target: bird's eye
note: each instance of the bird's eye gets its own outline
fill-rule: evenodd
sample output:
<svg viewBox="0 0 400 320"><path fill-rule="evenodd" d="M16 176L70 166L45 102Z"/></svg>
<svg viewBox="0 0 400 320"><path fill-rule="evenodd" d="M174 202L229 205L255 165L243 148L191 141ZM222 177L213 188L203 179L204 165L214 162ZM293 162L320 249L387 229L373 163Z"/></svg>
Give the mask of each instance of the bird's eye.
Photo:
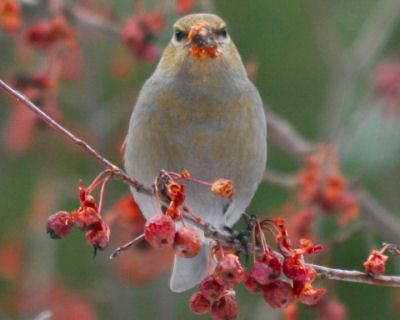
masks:
<svg viewBox="0 0 400 320"><path fill-rule="evenodd" d="M224 38L226 38L228 35L228 31L226 27L223 28L218 31L218 34Z"/></svg>
<svg viewBox="0 0 400 320"><path fill-rule="evenodd" d="M175 39L179 42L183 40L186 36L186 33L184 31L177 29L175 32Z"/></svg>

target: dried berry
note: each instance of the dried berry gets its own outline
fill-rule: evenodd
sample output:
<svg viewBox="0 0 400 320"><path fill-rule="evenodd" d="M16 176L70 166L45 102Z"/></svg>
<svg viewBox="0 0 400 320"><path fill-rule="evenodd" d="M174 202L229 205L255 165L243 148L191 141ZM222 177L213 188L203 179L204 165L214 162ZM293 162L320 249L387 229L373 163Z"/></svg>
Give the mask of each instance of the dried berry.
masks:
<svg viewBox="0 0 400 320"><path fill-rule="evenodd" d="M190 302L190 307L193 312L197 314L204 314L210 311L211 305L210 301L200 292L197 292L191 297Z"/></svg>
<svg viewBox="0 0 400 320"><path fill-rule="evenodd" d="M149 63L154 62L158 57L160 53L158 46L154 40L154 36L163 30L165 23L165 13L159 10L157 10L150 13L141 13L134 16L127 21L122 33L122 38L123 42L135 55Z"/></svg>
<svg viewBox="0 0 400 320"><path fill-rule="evenodd" d="M75 223L80 230L85 231L90 230L97 226L97 224L101 221L101 217L95 208L89 207L84 207L72 212L72 215Z"/></svg>
<svg viewBox="0 0 400 320"><path fill-rule="evenodd" d="M210 275L208 276L202 280L199 286L200 287L200 291L203 295L205 297L210 300L214 300L219 298L223 292L224 290L224 286L220 284L215 280L214 275Z"/></svg>
<svg viewBox="0 0 400 320"><path fill-rule="evenodd" d="M212 304L211 313L212 311L212 316L214 320L233 320L237 319L238 314L237 311L237 304L235 298L235 293L233 290L229 290L222 296L216 301Z"/></svg>
<svg viewBox="0 0 400 320"><path fill-rule="evenodd" d="M280 309L284 309L294 302L295 296L293 292L292 287L287 281L281 280L277 280L264 287L264 299L271 307Z"/></svg>
<svg viewBox="0 0 400 320"><path fill-rule="evenodd" d="M378 276L384 274L385 270L385 266L387 261L389 257L383 254L384 250L379 251L373 250L372 251L366 262L363 264L365 268L367 273L372 276Z"/></svg>
<svg viewBox="0 0 400 320"><path fill-rule="evenodd" d="M257 282L254 278L252 274L252 271L248 272L245 277L244 283L247 289L252 293L258 294L259 293L263 293L264 289L264 286Z"/></svg>
<svg viewBox="0 0 400 320"><path fill-rule="evenodd" d="M251 271L250 271L254 280L261 284L262 285L266 285L268 284L276 278L275 273L274 275L274 270L264 262L262 261L256 261Z"/></svg>
<svg viewBox="0 0 400 320"><path fill-rule="evenodd" d="M231 180L225 179L219 179L213 183L211 187L211 191L215 194L221 197L231 199L235 193L235 189L233 187L233 183Z"/></svg>
<svg viewBox="0 0 400 320"><path fill-rule="evenodd" d="M244 280L245 274L245 270L241 264L237 255L231 254L226 254L223 258L219 263L215 269L214 274L216 281L222 285L232 287Z"/></svg>
<svg viewBox="0 0 400 320"><path fill-rule="evenodd" d="M317 290L313 288L312 284L308 282L308 283L305 284L303 289L298 297L299 301L304 304L309 305L314 305L319 302L321 298L325 295L326 291L327 290L323 288L317 289Z"/></svg>
<svg viewBox="0 0 400 320"><path fill-rule="evenodd" d="M69 213L65 211L59 211L52 215L48 218L46 226L46 230L49 235L52 239L58 239L66 237L72 230L74 223L74 221L70 213Z"/></svg>
<svg viewBox="0 0 400 320"><path fill-rule="evenodd" d="M100 249L98 250L102 250L104 249L108 246L110 238L110 229L107 223L105 223L102 219L96 226L96 227L86 233L86 237L87 243L94 246L95 250Z"/></svg>
<svg viewBox="0 0 400 320"><path fill-rule="evenodd" d="M287 277L296 281L307 281L309 280L311 275L310 273L310 269L306 267L303 260L303 256L299 254L293 254L293 255L286 257L285 258L283 264L283 268L282 266L283 271Z"/></svg>
<svg viewBox="0 0 400 320"><path fill-rule="evenodd" d="M191 258L197 255L200 251L202 244L202 240L197 230L193 228L183 226L177 231L175 235L174 246L174 250L176 255L187 258Z"/></svg>
<svg viewBox="0 0 400 320"><path fill-rule="evenodd" d="M175 236L175 224L171 217L161 214L157 214L147 221L144 228L144 234L147 241L155 248L161 248L167 246L172 246L174 242Z"/></svg>

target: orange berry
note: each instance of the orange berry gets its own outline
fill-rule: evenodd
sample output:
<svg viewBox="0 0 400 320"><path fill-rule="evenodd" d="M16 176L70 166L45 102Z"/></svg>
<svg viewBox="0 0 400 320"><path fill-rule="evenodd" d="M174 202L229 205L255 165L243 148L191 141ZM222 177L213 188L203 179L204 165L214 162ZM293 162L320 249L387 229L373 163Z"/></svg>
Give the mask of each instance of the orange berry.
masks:
<svg viewBox="0 0 400 320"><path fill-rule="evenodd" d="M178 230L175 235L174 248L175 254L179 256L187 258L191 258L197 255L200 251L202 245L202 241L200 236L197 230L193 228L183 226L183 227Z"/></svg>
<svg viewBox="0 0 400 320"><path fill-rule="evenodd" d="M197 292L191 297L190 302L190 307L193 312L197 314L204 314L210 311L211 305L210 301L200 292Z"/></svg>
<svg viewBox="0 0 400 320"><path fill-rule="evenodd" d="M161 248L167 246L171 246L174 244L175 234L175 224L171 217L161 214L157 214L147 221L145 225L144 230L145 239L155 248Z"/></svg>
<svg viewBox="0 0 400 320"><path fill-rule="evenodd" d="M224 256L217 266L214 272L214 276L217 282L222 285L232 287L244 280L245 274L245 270L241 264L237 255L229 254Z"/></svg>
<svg viewBox="0 0 400 320"><path fill-rule="evenodd" d="M46 230L49 235L52 239L58 239L63 238L70 234L72 230L74 224L74 220L70 213L69 213L65 211L59 211L52 215L48 218L46 226Z"/></svg>

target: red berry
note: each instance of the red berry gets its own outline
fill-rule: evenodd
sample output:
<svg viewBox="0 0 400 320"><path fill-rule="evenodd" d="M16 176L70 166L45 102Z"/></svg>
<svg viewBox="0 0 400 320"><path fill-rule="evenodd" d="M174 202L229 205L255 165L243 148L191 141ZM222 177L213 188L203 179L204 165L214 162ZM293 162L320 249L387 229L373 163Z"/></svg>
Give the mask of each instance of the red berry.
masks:
<svg viewBox="0 0 400 320"><path fill-rule="evenodd" d="M274 270L264 262L260 261L256 261L251 271L253 279L262 285L266 285L268 284L276 278L274 274Z"/></svg>
<svg viewBox="0 0 400 320"><path fill-rule="evenodd" d="M298 254L294 254L296 255L292 255L285 257L283 264L283 268L282 266L283 271L287 277L296 281L306 281L310 279L310 271L304 264L302 255Z"/></svg>
<svg viewBox="0 0 400 320"><path fill-rule="evenodd" d="M72 230L73 224L74 226L74 221L72 217L68 212L64 211L59 211L52 215L48 218L46 226L46 230L49 235L52 239L59 239L67 236Z"/></svg>
<svg viewBox="0 0 400 320"><path fill-rule="evenodd" d="M216 301L212 304L212 308L211 310L213 319L216 320L233 320L237 319L238 314L237 311L237 304L235 300L235 292L232 290L230 290Z"/></svg>
<svg viewBox="0 0 400 320"><path fill-rule="evenodd" d="M203 295L205 297L210 300L214 300L219 298L223 292L224 290L224 286L218 283L215 279L213 275L208 276L202 280L199 286L200 287L200 291Z"/></svg>
<svg viewBox="0 0 400 320"><path fill-rule="evenodd" d="M96 208L95 200L93 196L91 195L86 195L85 200L80 204L84 207L89 207Z"/></svg>
<svg viewBox="0 0 400 320"><path fill-rule="evenodd" d="M318 289L314 289L314 288L310 282L309 282L302 284L302 289L300 293L298 294L298 298L301 303L308 305L314 305L318 303L325 294L326 293L326 289L322 288Z"/></svg>
<svg viewBox="0 0 400 320"><path fill-rule="evenodd" d="M85 231L90 230L97 226L97 224L101 221L101 217L98 213L96 209L91 207L84 207L86 208L81 208L78 210L72 212L72 215L75 223L80 230Z"/></svg>
<svg viewBox="0 0 400 320"><path fill-rule="evenodd" d="M200 292L197 292L191 297L190 302L190 307L193 312L197 314L204 314L210 311L211 305L210 301Z"/></svg>
<svg viewBox="0 0 400 320"><path fill-rule="evenodd" d="M198 232L193 228L183 226L183 227L178 230L175 235L174 248L175 254L179 256L187 258L191 258L195 256L199 253L201 248L202 242L201 238Z"/></svg>
<svg viewBox="0 0 400 320"><path fill-rule="evenodd" d="M281 280L277 280L264 287L264 299L271 307L280 309L284 309L294 302L295 296L293 292L292 287L287 281Z"/></svg>
<svg viewBox="0 0 400 320"><path fill-rule="evenodd" d="M182 15L186 14L192 10L196 2L196 0L177 0L176 3L176 8L179 14Z"/></svg>
<svg viewBox="0 0 400 320"><path fill-rule="evenodd" d="M98 249L102 250L106 248L108 246L110 237L110 229L107 223L105 223L102 219L97 225L96 227L86 233L86 237L87 243L94 246L96 250Z"/></svg>
<svg viewBox="0 0 400 320"><path fill-rule="evenodd" d="M245 270L241 264L238 257L233 254L229 254L224 256L215 269L214 274L216 281L222 285L232 287L244 280L245 274Z"/></svg>
<svg viewBox="0 0 400 320"><path fill-rule="evenodd" d="M270 277L275 279L279 277L281 272L282 266L282 264L278 258L274 255L275 256L269 257L269 259L267 261L268 266L272 268L273 272L271 276Z"/></svg>
<svg viewBox="0 0 400 320"><path fill-rule="evenodd" d="M175 236L175 224L171 217L161 214L157 214L147 221L144 228L144 234L147 241L155 248L161 248L167 246L172 246L174 242Z"/></svg>
<svg viewBox="0 0 400 320"><path fill-rule="evenodd" d="M264 286L257 282L254 278L252 274L252 271L248 272L245 277L244 283L247 289L252 293L263 293L264 289Z"/></svg>

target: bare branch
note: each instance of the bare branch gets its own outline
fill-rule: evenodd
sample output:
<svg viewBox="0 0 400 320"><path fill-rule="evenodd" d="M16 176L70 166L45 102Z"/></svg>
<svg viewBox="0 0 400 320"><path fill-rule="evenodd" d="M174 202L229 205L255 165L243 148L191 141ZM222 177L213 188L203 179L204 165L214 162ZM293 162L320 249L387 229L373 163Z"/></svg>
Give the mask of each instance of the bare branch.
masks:
<svg viewBox="0 0 400 320"><path fill-rule="evenodd" d="M266 182L286 188L293 188L297 186L298 182L298 181L295 176L283 175L285 174L275 172L270 170L266 170L264 174L263 181Z"/></svg>
<svg viewBox="0 0 400 320"><path fill-rule="evenodd" d="M152 195L153 193L152 189L146 187L136 180L130 177L121 169L100 154L87 143L73 134L62 126L50 116L44 112L27 98L22 94L16 90L12 88L0 79L0 88L15 98L19 102L33 111L36 115L50 126L60 133L73 143L77 145L94 158L100 163L104 166L112 171L112 176L117 179L123 180L124 181L133 187L139 192L146 193L144 194Z"/></svg>
<svg viewBox="0 0 400 320"><path fill-rule="evenodd" d="M346 270L330 268L318 265L308 264L314 268L317 272L319 279L326 279L343 281L374 285L381 286L400 287L400 276L380 276L372 277L363 272L351 270Z"/></svg>
<svg viewBox="0 0 400 320"><path fill-rule="evenodd" d="M314 147L297 133L289 123L272 112L267 112L267 121L268 135L269 139L277 144L280 148L284 150L299 161L304 161L307 157L307 156L315 151Z"/></svg>

